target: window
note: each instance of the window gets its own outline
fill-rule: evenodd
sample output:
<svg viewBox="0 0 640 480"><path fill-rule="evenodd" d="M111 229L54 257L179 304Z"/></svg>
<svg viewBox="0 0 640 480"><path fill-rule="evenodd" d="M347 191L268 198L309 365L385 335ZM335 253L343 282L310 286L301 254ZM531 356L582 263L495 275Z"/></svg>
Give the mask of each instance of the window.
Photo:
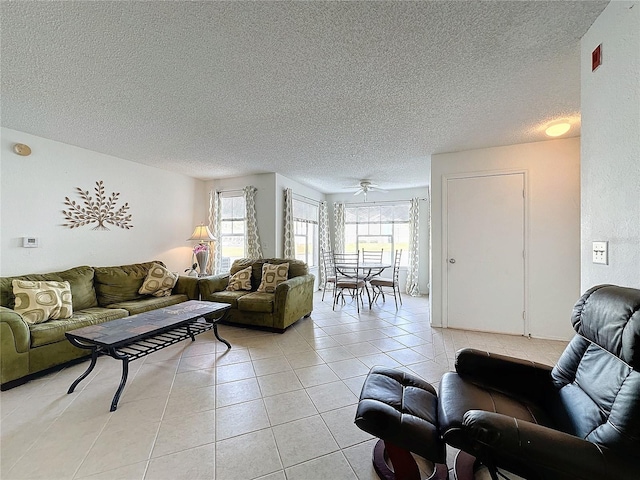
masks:
<svg viewBox="0 0 640 480"><path fill-rule="evenodd" d="M317 204L313 204L293 198L293 222L295 241L295 258L302 261L306 262L310 268L317 266L318 258L317 250L318 240L318 229L319 209Z"/></svg>
<svg viewBox="0 0 640 480"><path fill-rule="evenodd" d="M220 199L221 205L221 234L219 240L221 243L221 260L220 271L228 271L234 260L245 257L246 216L246 208L244 196L242 194L234 196L223 194Z"/></svg>
<svg viewBox="0 0 640 480"><path fill-rule="evenodd" d="M393 264L395 250L402 249L401 266L407 266L410 234L410 202L399 202L394 204L363 206L345 206L345 252L355 252L361 250L378 250L383 249L383 262Z"/></svg>

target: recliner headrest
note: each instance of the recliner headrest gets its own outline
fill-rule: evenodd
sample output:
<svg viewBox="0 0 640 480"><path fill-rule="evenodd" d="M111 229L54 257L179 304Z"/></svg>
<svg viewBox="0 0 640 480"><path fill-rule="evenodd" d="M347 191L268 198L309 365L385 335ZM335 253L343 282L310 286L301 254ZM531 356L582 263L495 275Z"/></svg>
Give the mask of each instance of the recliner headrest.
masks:
<svg viewBox="0 0 640 480"><path fill-rule="evenodd" d="M574 307L572 317L572 324L577 333L610 352L618 357L637 371L640 366L640 289L611 285L600 285L587 290Z"/></svg>

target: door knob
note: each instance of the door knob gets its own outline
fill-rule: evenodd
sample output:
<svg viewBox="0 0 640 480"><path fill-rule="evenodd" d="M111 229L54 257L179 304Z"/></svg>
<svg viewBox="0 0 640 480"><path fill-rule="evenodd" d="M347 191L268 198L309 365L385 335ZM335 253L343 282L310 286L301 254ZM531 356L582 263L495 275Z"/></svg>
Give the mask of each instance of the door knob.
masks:
<svg viewBox="0 0 640 480"><path fill-rule="evenodd" d="M450 260L449 258L449 263L453 264L457 261L453 258L451 258Z"/></svg>

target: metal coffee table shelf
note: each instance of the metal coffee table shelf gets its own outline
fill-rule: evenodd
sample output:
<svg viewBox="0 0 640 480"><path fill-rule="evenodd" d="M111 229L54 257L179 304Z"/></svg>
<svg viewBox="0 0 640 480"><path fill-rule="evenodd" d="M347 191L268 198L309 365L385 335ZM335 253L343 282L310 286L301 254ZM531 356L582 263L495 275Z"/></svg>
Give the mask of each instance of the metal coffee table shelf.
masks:
<svg viewBox="0 0 640 480"><path fill-rule="evenodd" d="M91 361L88 369L73 382L67 393L72 393L80 382L88 376L95 367L98 355L105 354L122 361L122 376L120 384L112 400L110 411L115 411L121 394L126 384L129 362L147 355L188 338L195 342L195 336L212 329L217 339L231 348L230 343L219 336L217 329L217 323L225 318L231 306L230 304L191 300L186 302L99 324L80 328L70 331L65 334L69 341L77 347L91 350Z"/></svg>

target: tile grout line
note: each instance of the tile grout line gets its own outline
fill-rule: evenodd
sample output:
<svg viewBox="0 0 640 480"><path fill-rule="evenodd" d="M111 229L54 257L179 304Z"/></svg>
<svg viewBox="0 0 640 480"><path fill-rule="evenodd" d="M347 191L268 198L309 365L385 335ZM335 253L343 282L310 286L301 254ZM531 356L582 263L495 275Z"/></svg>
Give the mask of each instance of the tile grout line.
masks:
<svg viewBox="0 0 640 480"><path fill-rule="evenodd" d="M181 354L180 353L180 358L176 365L168 395L167 395L163 409L154 438L151 448L149 452L142 478L143 480L146 476L152 459L153 450L154 451L159 434L166 412L168 404L173 388L178 370L184 354L184 348Z"/></svg>

